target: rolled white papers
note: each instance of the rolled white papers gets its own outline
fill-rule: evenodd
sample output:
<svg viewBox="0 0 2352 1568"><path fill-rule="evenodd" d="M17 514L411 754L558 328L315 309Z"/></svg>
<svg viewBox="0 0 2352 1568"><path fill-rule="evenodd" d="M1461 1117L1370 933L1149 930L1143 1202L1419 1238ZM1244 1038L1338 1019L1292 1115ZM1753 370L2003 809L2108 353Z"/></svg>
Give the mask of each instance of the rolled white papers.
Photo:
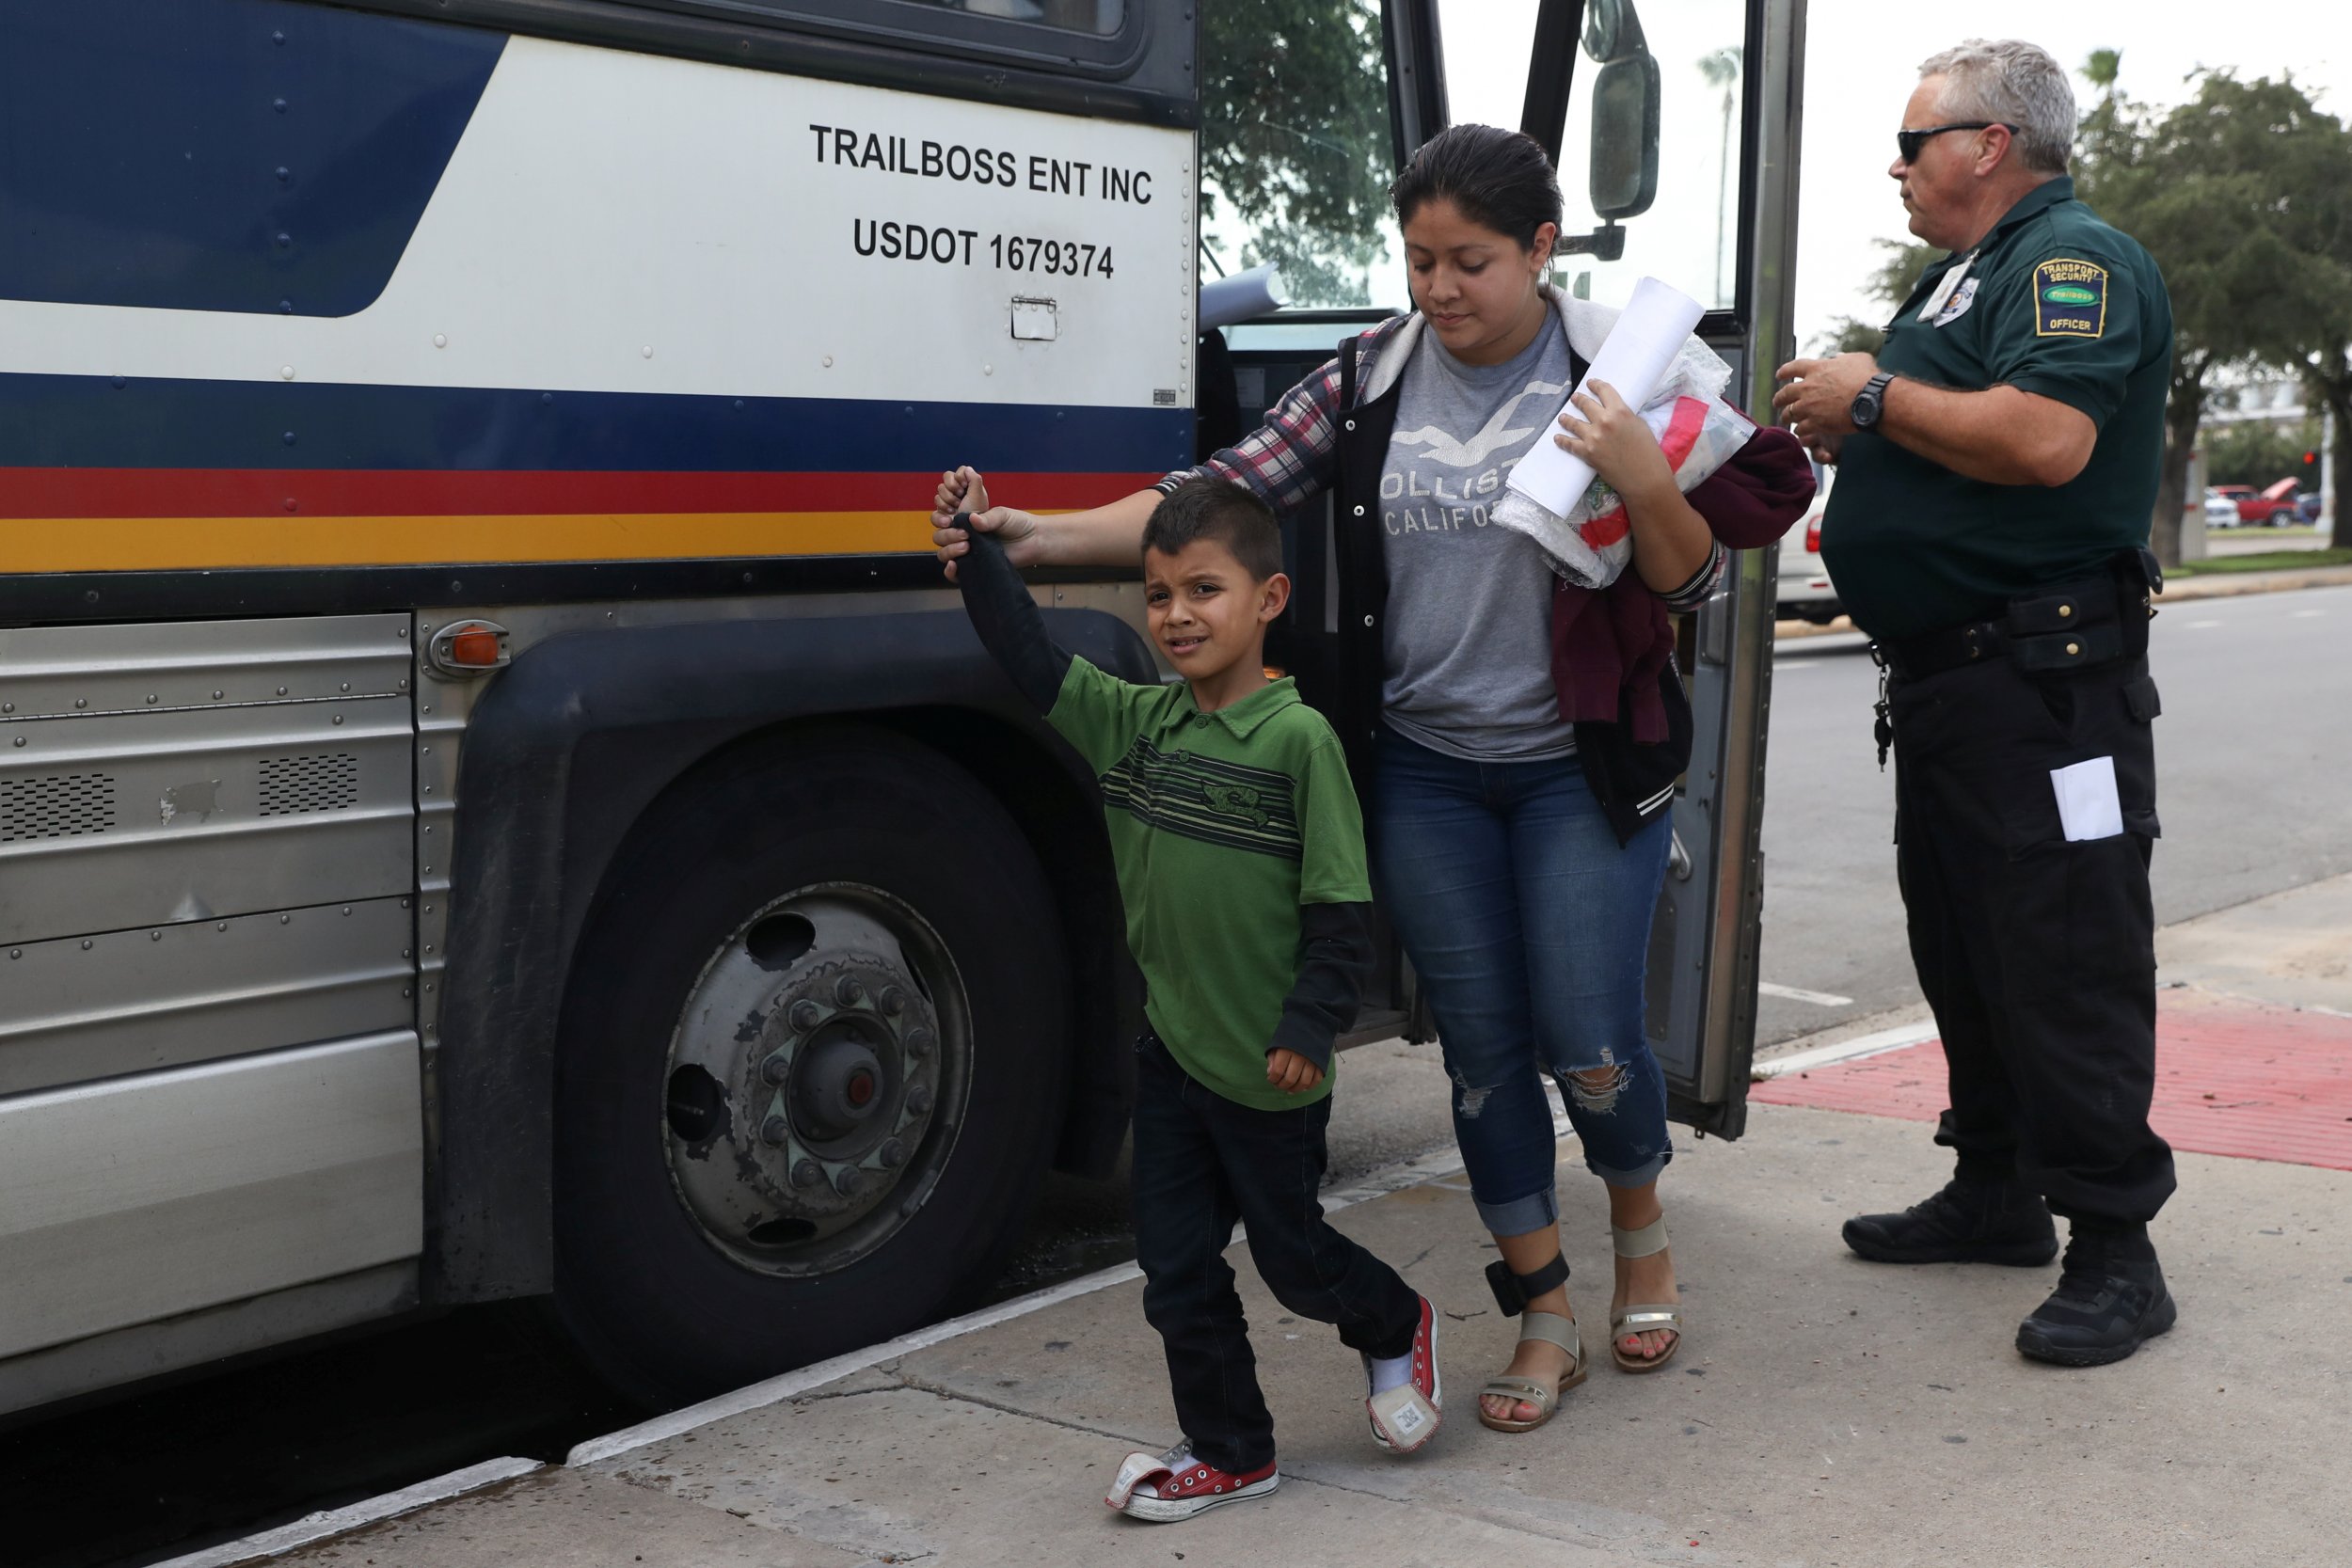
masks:
<svg viewBox="0 0 2352 1568"><path fill-rule="evenodd" d="M1705 312L1698 302L1651 277L1639 280L1630 298L1575 391L1581 395L1594 379L1610 384L1632 408L1641 409L1649 403ZM1513 468L1506 483L1554 519L1567 518L1597 478L1591 467L1547 437L1554 432L1563 404L1545 433Z"/></svg>

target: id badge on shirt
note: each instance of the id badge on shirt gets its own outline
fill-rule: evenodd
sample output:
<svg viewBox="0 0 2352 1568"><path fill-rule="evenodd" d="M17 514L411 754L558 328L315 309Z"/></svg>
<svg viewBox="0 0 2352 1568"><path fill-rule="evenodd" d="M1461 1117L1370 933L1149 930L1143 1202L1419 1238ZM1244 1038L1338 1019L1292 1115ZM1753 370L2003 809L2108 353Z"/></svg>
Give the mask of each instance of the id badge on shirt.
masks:
<svg viewBox="0 0 2352 1568"><path fill-rule="evenodd" d="M1955 291L1966 276L1976 258L1974 251L1946 273L1929 297L1916 313L1915 320L1923 324L1932 322L1950 300Z"/></svg>

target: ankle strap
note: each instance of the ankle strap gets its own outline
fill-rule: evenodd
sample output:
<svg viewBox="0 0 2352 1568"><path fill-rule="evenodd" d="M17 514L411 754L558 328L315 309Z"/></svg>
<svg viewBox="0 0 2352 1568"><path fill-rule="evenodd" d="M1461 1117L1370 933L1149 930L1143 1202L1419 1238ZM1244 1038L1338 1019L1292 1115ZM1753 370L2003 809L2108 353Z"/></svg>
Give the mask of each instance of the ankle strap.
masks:
<svg viewBox="0 0 2352 1568"><path fill-rule="evenodd" d="M1528 1302L1560 1287L1570 1277L1570 1269L1564 1257L1556 1252L1552 1260L1529 1275L1515 1274L1504 1261L1498 1259L1486 1265L1486 1274L1499 1308L1504 1316L1519 1316L1526 1311Z"/></svg>
<svg viewBox="0 0 2352 1568"><path fill-rule="evenodd" d="M1630 1259L1648 1257L1665 1249L1669 1243L1663 1215L1646 1226L1633 1229L1612 1228L1613 1250L1617 1257Z"/></svg>

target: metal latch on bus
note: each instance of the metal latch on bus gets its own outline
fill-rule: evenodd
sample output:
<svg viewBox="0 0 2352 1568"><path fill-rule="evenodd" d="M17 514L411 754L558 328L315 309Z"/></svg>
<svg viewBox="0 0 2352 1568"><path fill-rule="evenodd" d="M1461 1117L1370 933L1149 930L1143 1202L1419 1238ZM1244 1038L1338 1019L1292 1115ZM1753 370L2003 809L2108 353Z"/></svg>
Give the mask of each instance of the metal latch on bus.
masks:
<svg viewBox="0 0 2352 1568"><path fill-rule="evenodd" d="M449 624L434 633L427 648L427 664L437 674L447 677L475 677L507 666L510 661L506 627L483 620L462 620Z"/></svg>
<svg viewBox="0 0 2352 1568"><path fill-rule="evenodd" d="M1052 298L1015 296L1010 301L1010 337L1017 341L1052 341L1057 339L1057 302Z"/></svg>

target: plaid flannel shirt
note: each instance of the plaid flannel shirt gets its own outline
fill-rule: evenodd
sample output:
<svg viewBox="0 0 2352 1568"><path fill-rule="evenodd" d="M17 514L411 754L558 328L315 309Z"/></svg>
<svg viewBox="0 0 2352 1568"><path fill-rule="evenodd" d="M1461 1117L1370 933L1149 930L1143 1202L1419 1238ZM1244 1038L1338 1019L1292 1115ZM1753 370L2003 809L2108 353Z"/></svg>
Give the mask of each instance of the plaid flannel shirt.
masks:
<svg viewBox="0 0 2352 1568"><path fill-rule="evenodd" d="M1227 480L1251 490L1279 513L1294 510L1332 487L1336 478L1338 427L1343 414L1341 365L1336 356L1285 393L1258 429L1194 467L1171 471L1154 486L1166 495L1186 479L1203 476ZM1716 541L1707 561L1689 581L1675 590L1658 594L1672 613L1692 611L1710 595L1728 558L1724 546ZM1384 347L1409 318L1399 316L1384 322L1357 338L1351 346L1358 356L1356 387L1370 385Z"/></svg>

